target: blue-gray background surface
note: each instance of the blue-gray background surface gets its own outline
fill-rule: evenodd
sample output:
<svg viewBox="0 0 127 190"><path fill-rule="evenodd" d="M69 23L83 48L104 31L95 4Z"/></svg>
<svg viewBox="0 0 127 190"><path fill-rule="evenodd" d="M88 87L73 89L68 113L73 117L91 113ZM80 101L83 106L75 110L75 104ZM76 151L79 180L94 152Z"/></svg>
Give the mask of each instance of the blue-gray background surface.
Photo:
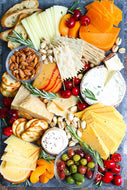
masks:
<svg viewBox="0 0 127 190"><path fill-rule="evenodd" d="M123 19L122 23L120 23L121 30L119 35L123 40L121 47L125 47L127 51L127 0L115 0L115 4L123 11ZM122 175L124 179L127 178L127 134L123 141L118 150L118 152L120 152L122 154L123 158L121 165L122 165ZM69 7L71 7L75 0L39 0L40 8L44 10L44 9L49 7L55 4L59 5L63 5ZM1 79L2 74L5 70L5 63L6 57L8 54L10 50L7 47L7 46L6 42L4 42L0 41L0 79ZM0 0L0 19L5 11L9 8L16 3L20 2L20 0ZM118 109L123 116L126 123L127 125L127 91L123 101L118 108ZM34 187L61 187L61 185L55 179L49 180L51 181L46 184L44 184L38 183L33 185L32 183L31 186ZM4 126L3 122L0 119L0 156L2 155L4 148L5 145L3 143L4 138L2 135L2 130ZM87 4L93 1L91 0L80 0L80 2L78 6L83 7ZM124 71L123 69L122 72L123 76L126 81L126 85L127 83L127 61L126 63ZM2 184L6 186L10 186L12 185L8 182L4 180L2 180ZM124 55L119 55L122 61L123 63L124 61ZM2 96L0 93L0 106L2 106ZM0 31L4 31L5 29L0 26ZM103 185L109 187L114 186L112 185L105 185L107 184ZM23 186L24 186L24 184L20 185ZM84 8L83 11L84 13Z"/></svg>

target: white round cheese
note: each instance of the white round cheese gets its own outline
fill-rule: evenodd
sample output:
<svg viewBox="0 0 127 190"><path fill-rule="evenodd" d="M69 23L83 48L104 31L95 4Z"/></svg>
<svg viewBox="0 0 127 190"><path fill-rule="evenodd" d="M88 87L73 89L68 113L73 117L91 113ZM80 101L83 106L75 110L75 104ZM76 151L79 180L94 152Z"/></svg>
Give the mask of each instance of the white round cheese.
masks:
<svg viewBox="0 0 127 190"><path fill-rule="evenodd" d="M112 105L113 106L117 106L122 100L125 94L126 88L125 81L120 72L118 71L114 74L106 84L105 83L109 74L108 70L103 66L97 66L86 73L83 78L81 82L80 88L81 94L85 101L90 105L94 104L98 102L108 106ZM85 88L91 91L95 96L96 100L93 100L89 98L88 99L84 93Z"/></svg>
<svg viewBox="0 0 127 190"><path fill-rule="evenodd" d="M68 144L68 139L65 131L61 129L54 127L55 128L51 128L46 131L43 136L41 142L42 146L46 152L50 153L51 154L55 154L53 155L59 154L62 150L66 148Z"/></svg>

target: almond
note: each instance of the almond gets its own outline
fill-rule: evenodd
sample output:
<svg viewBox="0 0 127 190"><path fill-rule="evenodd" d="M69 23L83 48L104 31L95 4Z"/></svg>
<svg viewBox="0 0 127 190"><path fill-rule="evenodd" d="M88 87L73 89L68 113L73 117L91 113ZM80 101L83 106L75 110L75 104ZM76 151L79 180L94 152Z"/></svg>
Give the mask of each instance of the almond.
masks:
<svg viewBox="0 0 127 190"><path fill-rule="evenodd" d="M19 75L21 78L25 78L26 75L24 73L20 68L19 71Z"/></svg>

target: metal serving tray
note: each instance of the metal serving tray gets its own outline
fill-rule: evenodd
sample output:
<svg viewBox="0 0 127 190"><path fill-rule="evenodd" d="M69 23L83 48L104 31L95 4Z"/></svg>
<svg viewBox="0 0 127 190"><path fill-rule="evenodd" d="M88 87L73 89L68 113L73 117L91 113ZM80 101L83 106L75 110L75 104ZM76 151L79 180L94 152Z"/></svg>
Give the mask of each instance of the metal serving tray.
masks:
<svg viewBox="0 0 127 190"><path fill-rule="evenodd" d="M127 0L115 0L115 4L123 11L123 20L120 24L121 30L119 36L123 39L122 42L121 47L125 47L127 48L127 6ZM121 174L125 180L126 177L127 179L127 166L126 162L127 150L127 134L117 151L122 154L123 158L121 165L122 166L122 170ZM57 5L61 5L69 7L71 7L75 0L39 0L40 8L44 10L44 9L56 4ZM0 40L0 81L2 75L5 70L5 60L10 50L10 49L7 48L7 43ZM6 10L16 3L20 2L20 0L0 0L0 19ZM52 180L51 180L46 184L39 183L39 182L35 184L31 184L31 187L58 187L61 189L63 189L61 185L61 183L60 185L54 177ZM118 109L120 112L124 117L125 122L127 123L127 92L126 94L123 101L119 106ZM2 136L2 130L4 126L4 124L1 119L0 122L0 157L3 153L3 152L5 145L3 142L3 141L5 138L6 137ZM80 2L78 6L83 7L82 11L84 12L84 6L92 2L92 0L80 0ZM127 63L122 71L122 74L126 81L126 85L127 83ZM1 178L1 181L3 185L8 186L12 186L11 183L8 182ZM115 186L111 184L107 185L105 184L102 186L107 187L112 187ZM2 96L0 93L0 106L2 106ZM119 55L122 61L123 63L124 61L124 57L123 55ZM0 31L4 31L5 29L0 26ZM18 186L23 186L26 184L24 183ZM124 184L125 183L123 183L122 188Z"/></svg>

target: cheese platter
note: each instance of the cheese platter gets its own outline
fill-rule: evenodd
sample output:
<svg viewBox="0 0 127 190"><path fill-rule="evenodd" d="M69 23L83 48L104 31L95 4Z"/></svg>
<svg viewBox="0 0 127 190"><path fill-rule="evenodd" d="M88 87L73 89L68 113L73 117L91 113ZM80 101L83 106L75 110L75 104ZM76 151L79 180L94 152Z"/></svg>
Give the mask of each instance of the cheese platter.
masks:
<svg viewBox="0 0 127 190"><path fill-rule="evenodd" d="M55 187L73 189L81 189L95 185L98 187L124 187L124 181L126 174L125 158L127 153L126 150L126 125L127 121L126 114L126 87L127 83L126 78L126 65L124 65L124 55L126 51L124 40L124 15L125 1L111 1L107 0L95 1L88 0L86 1L44 1L30 0L9 2L6 6L6 0L0 2L1 10L1 30L0 37L1 59L0 70L1 84L0 88L1 106L0 112L1 122L0 134L1 160L0 171L2 184L6 186L13 186L48 187Z"/></svg>

